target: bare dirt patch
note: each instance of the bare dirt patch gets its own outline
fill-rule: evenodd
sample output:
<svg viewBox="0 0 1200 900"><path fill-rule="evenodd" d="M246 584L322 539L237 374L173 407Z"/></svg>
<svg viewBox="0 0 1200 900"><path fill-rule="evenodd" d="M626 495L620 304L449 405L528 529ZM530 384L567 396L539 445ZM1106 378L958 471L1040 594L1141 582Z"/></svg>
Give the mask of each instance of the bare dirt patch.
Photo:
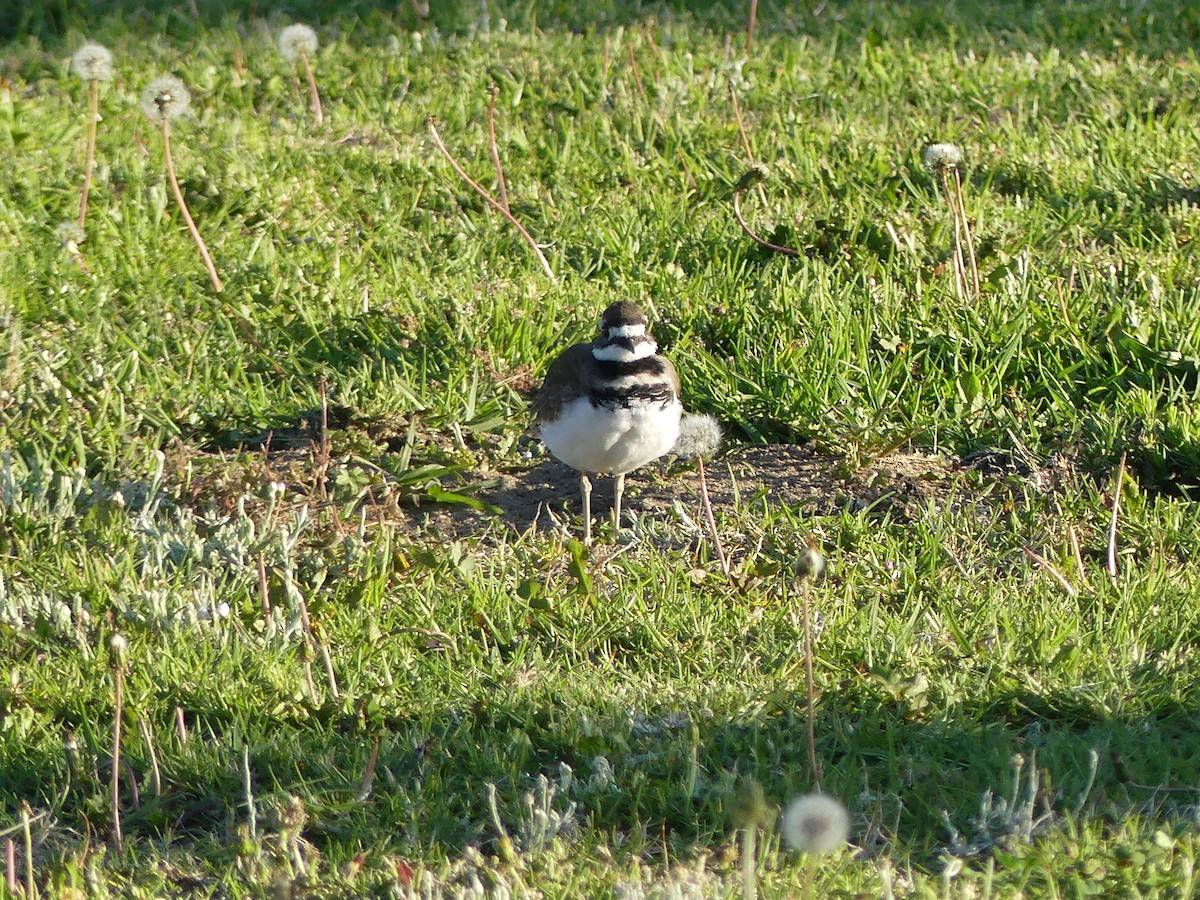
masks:
<svg viewBox="0 0 1200 900"><path fill-rule="evenodd" d="M905 454L882 459L857 472L848 471L844 460L797 445L769 445L737 449L707 464L708 489L714 505L727 506L760 498L773 505L809 505L813 514L827 514L848 506L862 510L882 500L896 512L946 493L955 474L953 465L940 457ZM537 523L547 509L578 514L579 484L577 473L552 458L542 463L523 471L500 475L495 484L480 492L480 498L501 509L504 522L522 532ZM648 512L668 508L678 499L689 505L699 496L699 474L695 468L670 465L648 467L627 477L627 507ZM612 498L608 479L597 479L593 495L593 515L604 515Z"/></svg>
<svg viewBox="0 0 1200 900"><path fill-rule="evenodd" d="M981 471L954 458L920 453L898 453L855 467L846 460L805 446L777 444L734 449L706 465L710 498L719 509L755 501L772 505L803 506L809 515L827 515L846 509L905 520L918 516L931 503L946 502L957 496L979 497L985 484L987 493L1026 484L1040 491L1059 481L1051 469ZM499 510L498 520L515 532L552 527L551 511L561 519L579 515L579 484L577 472L550 457L521 470L492 472L474 496ZM645 468L626 477L626 508L643 513L667 512L678 500L691 510L699 498L699 474L695 468L671 463ZM443 535L466 536L480 529L494 515L450 506L435 506L411 511L415 520ZM606 516L611 504L611 479L593 479L593 516Z"/></svg>
<svg viewBox="0 0 1200 900"><path fill-rule="evenodd" d="M402 482L357 454L333 455L323 469L318 444L310 430L292 435L276 434L272 440L243 442L240 448L200 451L178 444L167 490L182 504L231 511L240 505L250 510L265 498L269 481L285 485L284 505L309 505L312 511L333 506L357 516L364 511L371 522L399 529L416 541L460 539L495 530L514 533L553 528L555 522L577 521L579 510L579 474L545 454L536 440L526 437L518 445L526 459L514 463L514 451L502 452L485 437L473 450L477 463L436 477L437 487L423 487L421 480ZM827 515L846 510L906 520L919 515L932 503L1028 488L1041 492L1059 483L1065 465L1042 467L1001 451L982 451L961 459L922 453L897 453L864 463L791 443L733 448L707 464L708 488L715 507L728 510L761 503L773 506L801 506L808 515ZM699 470L670 459L627 476L626 508L638 515L670 515L677 503L694 513L699 496ZM445 462L454 455L453 440L442 434L423 434L414 460L429 454ZM611 478L594 479L593 516L607 516L612 497ZM355 496L346 497L345 484L368 479ZM370 440L377 450L392 444L375 436Z"/></svg>

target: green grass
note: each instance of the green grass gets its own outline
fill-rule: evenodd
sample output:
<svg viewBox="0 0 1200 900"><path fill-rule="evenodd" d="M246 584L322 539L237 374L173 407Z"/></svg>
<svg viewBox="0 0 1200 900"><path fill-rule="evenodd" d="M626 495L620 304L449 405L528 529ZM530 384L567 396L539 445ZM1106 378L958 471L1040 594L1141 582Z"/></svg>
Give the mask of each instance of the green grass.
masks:
<svg viewBox="0 0 1200 900"><path fill-rule="evenodd" d="M854 847L809 864L770 837L759 843L763 897L820 896L1192 896L1200 844L1200 582L1194 563L1200 469L1200 215L1200 17L1182 4L1044 3L764 4L753 54L743 58L743 4L503 4L451 3L420 22L408 5L297 3L274 10L231 3L118 5L64 1L0 10L0 670L0 822L25 878L21 806L28 804L35 879L43 895L380 895L603 897L740 896L734 807L753 783L775 804L809 789L796 553L817 536L831 575L810 590L823 624L815 648L822 786L850 808ZM520 501L544 462L528 442L525 388L566 342L589 337L599 310L618 296L640 300L682 376L687 407L719 417L732 444L813 442L845 493L793 504L749 488L716 510L744 589L732 588L683 515L630 501L640 526L633 547L584 549L552 529L520 531L489 506ZM1050 489L1022 476L941 478L927 503L858 503L877 463L898 447L954 455L995 447L1059 473ZM176 170L227 287L215 296L169 194L157 132L136 107L141 86L170 72L193 88L193 115L173 128ZM77 213L87 92L66 63L85 38L114 50L117 77L104 86L83 271L54 233ZM938 140L960 143L984 289L977 303L955 297L949 210L920 153ZM497 84L497 135L515 213L542 244L561 284L553 287L522 240L453 174L426 134L427 116L472 177L493 186L485 112ZM297 17L320 27L316 70L328 122L314 133L299 76L275 54L270 34ZM760 251L735 225L730 194L748 165L729 102L733 86L755 156L772 174L743 204L758 231L804 252L794 260ZM118 631L131 641L122 724L122 849L110 847L113 689L107 642ZM1103 572L1113 469L1125 453L1118 579ZM697 521L696 499L677 463L658 482ZM330 402L329 485L319 485L322 384ZM1043 553L1079 590L1068 596L1021 548ZM1072 528L1082 539L1082 572L1068 548ZM361 790L378 740L374 785Z"/></svg>

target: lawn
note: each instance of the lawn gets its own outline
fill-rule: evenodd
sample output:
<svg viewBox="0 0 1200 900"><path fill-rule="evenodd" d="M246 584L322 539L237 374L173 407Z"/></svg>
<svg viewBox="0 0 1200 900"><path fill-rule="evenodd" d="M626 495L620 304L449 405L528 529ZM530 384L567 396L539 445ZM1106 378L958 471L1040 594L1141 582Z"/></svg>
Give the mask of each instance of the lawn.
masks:
<svg viewBox="0 0 1200 900"><path fill-rule="evenodd" d="M1200 512L1200 11L1187 4L1075 2L762 3L749 53L746 3L435 2L262 4L59 0L0 6L0 844L0 896L742 897L752 885L761 897L1193 897L1200 846ZM703 517L697 464L669 457L630 476L621 533L606 522L608 482L593 495L599 541L583 546L575 475L545 454L530 429L529 398L552 358L569 343L592 338L600 310L621 297L638 300L681 376L686 408L719 419L726 444L704 467L731 573L725 574ZM776 828L780 806L818 786L849 810L850 841L827 855L796 853ZM191 107L168 125L174 171L225 289L216 291L175 202L160 126L138 107L145 86L167 74L188 86ZM113 51L113 77L101 83L87 218L77 234L91 87L72 72L71 55L88 39ZM952 194L922 156L937 142L954 142L980 287L958 279ZM316 125L304 67L277 52L278 32L299 20L321 41L310 60L324 115ZM500 196L488 111L510 208L547 262L453 168ZM805 605L810 605L816 772L806 744ZM810 540L828 567L816 582L800 572Z"/></svg>

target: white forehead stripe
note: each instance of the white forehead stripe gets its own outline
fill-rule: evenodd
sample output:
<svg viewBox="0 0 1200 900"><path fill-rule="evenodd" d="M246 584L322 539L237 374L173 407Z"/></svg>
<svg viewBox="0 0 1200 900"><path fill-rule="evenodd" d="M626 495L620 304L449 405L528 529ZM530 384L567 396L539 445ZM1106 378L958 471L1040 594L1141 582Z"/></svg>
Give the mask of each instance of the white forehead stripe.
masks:
<svg viewBox="0 0 1200 900"><path fill-rule="evenodd" d="M619 337L632 338L645 336L646 328L645 324L631 323L625 325L610 327L607 332L609 337Z"/></svg>
<svg viewBox="0 0 1200 900"><path fill-rule="evenodd" d="M657 353L657 343L652 340L644 340L635 344L632 352L622 346L615 344L593 348L592 352L594 359L602 361L628 362L649 357Z"/></svg>

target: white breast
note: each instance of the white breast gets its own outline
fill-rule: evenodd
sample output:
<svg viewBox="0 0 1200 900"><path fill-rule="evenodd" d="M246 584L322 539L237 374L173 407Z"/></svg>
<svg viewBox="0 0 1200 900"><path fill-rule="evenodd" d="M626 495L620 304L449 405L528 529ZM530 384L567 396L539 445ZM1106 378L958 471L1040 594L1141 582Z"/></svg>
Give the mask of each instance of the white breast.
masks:
<svg viewBox="0 0 1200 900"><path fill-rule="evenodd" d="M630 408L620 407L613 409L593 406L588 398L581 397L563 405L558 419L540 422L540 434L552 454L566 464L582 472L610 474L623 474L637 469L670 451L676 444L682 408L677 399L664 407L660 404L633 404Z"/></svg>

